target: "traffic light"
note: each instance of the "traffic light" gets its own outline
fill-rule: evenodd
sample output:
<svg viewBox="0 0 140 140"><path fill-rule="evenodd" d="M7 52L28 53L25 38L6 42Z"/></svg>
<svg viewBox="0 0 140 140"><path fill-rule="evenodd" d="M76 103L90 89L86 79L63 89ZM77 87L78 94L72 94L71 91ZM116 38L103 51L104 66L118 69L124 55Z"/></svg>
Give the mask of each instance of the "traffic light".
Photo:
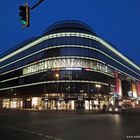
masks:
<svg viewBox="0 0 140 140"><path fill-rule="evenodd" d="M27 5L22 6L24 5L20 6L19 5L19 10L20 10L19 14L20 18L20 21L24 28L25 27L29 27L30 23L30 15L29 6Z"/></svg>

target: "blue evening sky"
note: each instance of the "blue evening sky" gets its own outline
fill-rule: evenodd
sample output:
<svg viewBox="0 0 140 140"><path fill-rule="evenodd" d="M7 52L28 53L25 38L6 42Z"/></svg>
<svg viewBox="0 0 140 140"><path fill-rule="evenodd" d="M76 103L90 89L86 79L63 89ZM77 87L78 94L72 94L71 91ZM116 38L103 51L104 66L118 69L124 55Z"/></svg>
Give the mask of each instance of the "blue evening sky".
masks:
<svg viewBox="0 0 140 140"><path fill-rule="evenodd" d="M21 25L19 21L19 5L24 4L26 0L1 0L0 7L0 53L2 53L24 40L34 36L38 36L42 34L42 33L47 27L55 22L62 20L79 20L84 22L90 25L100 37L108 41L117 47L118 50L133 60L137 64L140 66L140 7L140 0L45 0L40 6L35 9L31 11L31 26L28 28L22 29ZM39 0L28 0L29 5L31 6Z"/></svg>

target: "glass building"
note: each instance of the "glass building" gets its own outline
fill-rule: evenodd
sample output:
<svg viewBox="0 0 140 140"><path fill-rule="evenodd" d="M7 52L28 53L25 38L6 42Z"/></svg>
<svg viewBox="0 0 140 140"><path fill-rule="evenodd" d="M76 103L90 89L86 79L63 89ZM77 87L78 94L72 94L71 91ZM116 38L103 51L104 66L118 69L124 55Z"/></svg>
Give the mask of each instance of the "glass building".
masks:
<svg viewBox="0 0 140 140"><path fill-rule="evenodd" d="M67 109L71 110L78 109L93 109L93 104L96 110L101 109L105 103L108 107L110 104L115 105L129 104L133 107L139 105L140 87L140 67L136 65L133 61L129 59L118 51L113 45L99 37L91 27L82 22L69 20L71 21L63 21L55 23L46 29L41 36L35 37L24 41L8 51L0 55L0 104L1 108L38 108L63 110Z"/></svg>

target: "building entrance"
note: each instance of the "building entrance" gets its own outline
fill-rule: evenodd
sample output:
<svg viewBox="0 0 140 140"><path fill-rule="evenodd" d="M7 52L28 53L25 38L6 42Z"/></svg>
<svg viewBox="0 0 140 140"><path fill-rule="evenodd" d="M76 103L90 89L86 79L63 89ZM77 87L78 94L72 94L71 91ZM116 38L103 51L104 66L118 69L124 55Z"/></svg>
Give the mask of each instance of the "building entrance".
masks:
<svg viewBox="0 0 140 140"><path fill-rule="evenodd" d="M77 101L76 102L76 107L74 108L79 109L84 109L85 108L85 104L84 100L79 100Z"/></svg>

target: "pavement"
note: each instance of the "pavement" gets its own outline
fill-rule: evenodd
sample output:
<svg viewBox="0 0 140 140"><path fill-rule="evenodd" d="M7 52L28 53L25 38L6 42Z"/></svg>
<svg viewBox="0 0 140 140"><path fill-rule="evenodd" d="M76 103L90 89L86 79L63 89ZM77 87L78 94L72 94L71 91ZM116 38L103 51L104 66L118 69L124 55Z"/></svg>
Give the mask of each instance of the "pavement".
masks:
<svg viewBox="0 0 140 140"><path fill-rule="evenodd" d="M56 111L47 111L41 110L43 111L33 110L7 110L3 109L1 110L0 111L0 140L103 140L107 139L116 140L122 140L129 139L140 138L140 132L139 128L140 120L140 113L131 113L118 114L100 113L102 114L95 113L97 114L91 113L74 112Z"/></svg>
<svg viewBox="0 0 140 140"><path fill-rule="evenodd" d="M121 114L126 113L140 113L140 107L134 107L136 108L132 107L134 108L130 107L126 107L128 108L121 109L120 111L111 111L105 110L107 111L99 110L101 111L95 110L87 110L83 109L75 110L52 110L42 109L28 108L23 108L17 109L19 108L15 109L1 109L4 110L15 110L30 111L44 111L42 112L46 111L44 112L57 113L55 112L60 113L72 113L77 114L75 113L80 114L100 114L113 113L117 113Z"/></svg>

